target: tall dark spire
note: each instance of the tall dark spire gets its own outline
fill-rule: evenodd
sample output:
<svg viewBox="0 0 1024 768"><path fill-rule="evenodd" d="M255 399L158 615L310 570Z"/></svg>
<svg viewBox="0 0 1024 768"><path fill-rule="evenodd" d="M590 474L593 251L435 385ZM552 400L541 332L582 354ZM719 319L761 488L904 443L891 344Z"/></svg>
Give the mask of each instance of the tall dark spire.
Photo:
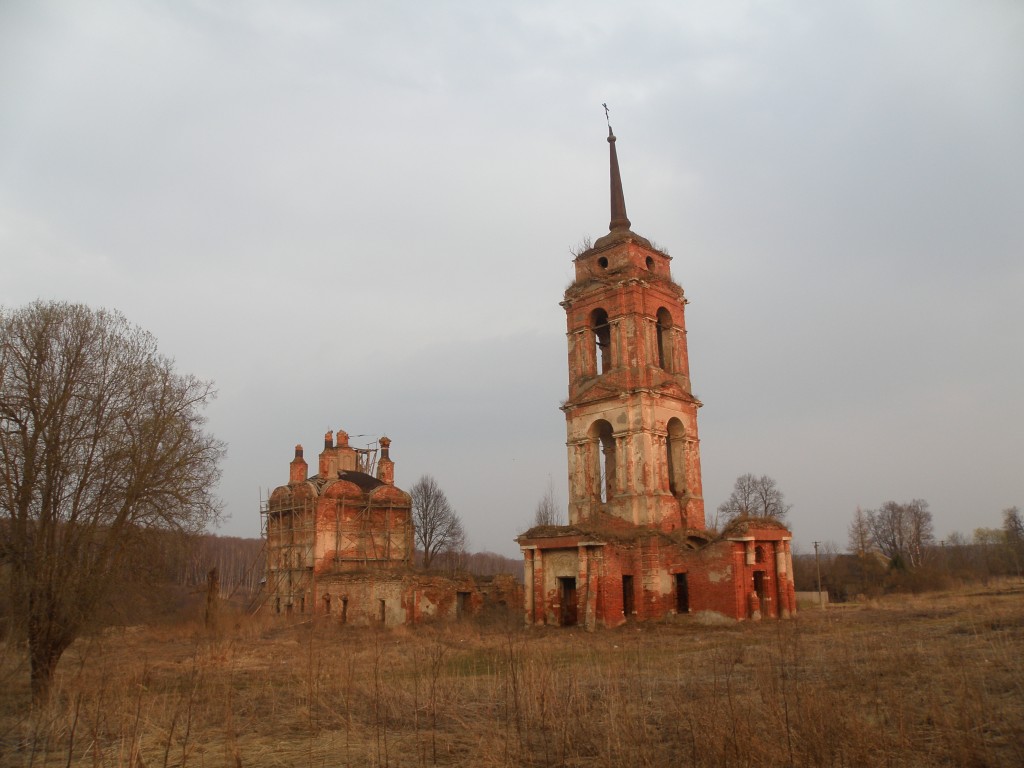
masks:
<svg viewBox="0 0 1024 768"><path fill-rule="evenodd" d="M610 147L610 187L611 219L609 227L610 232L620 229L629 229L631 223L627 216L615 144L616 138L608 121L609 134L607 139ZM608 120L608 107L604 105L606 113L606 120Z"/></svg>

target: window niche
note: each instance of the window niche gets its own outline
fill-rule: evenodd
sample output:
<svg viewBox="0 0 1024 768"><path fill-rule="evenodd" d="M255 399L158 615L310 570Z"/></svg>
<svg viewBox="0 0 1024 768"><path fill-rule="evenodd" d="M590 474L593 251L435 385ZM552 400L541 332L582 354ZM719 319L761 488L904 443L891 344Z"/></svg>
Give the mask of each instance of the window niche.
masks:
<svg viewBox="0 0 1024 768"><path fill-rule="evenodd" d="M673 353L672 336L673 322L671 314L666 308L662 307L657 310L656 322L658 366L664 370L669 371L673 370Z"/></svg>
<svg viewBox="0 0 1024 768"><path fill-rule="evenodd" d="M598 420L592 426L590 432L591 438L595 444L594 456L595 460L594 473L598 483L597 489L600 502L607 503L614 492L616 485L616 449L612 426L608 421Z"/></svg>
<svg viewBox="0 0 1024 768"><path fill-rule="evenodd" d="M590 318L590 327L594 335L596 372L602 374L607 372L612 368L611 330L607 312L600 307L592 311Z"/></svg>
<svg viewBox="0 0 1024 768"><path fill-rule="evenodd" d="M666 461L669 489L672 494L678 497L686 493L685 470L685 430L681 421L676 418L671 418L667 425L666 446Z"/></svg>

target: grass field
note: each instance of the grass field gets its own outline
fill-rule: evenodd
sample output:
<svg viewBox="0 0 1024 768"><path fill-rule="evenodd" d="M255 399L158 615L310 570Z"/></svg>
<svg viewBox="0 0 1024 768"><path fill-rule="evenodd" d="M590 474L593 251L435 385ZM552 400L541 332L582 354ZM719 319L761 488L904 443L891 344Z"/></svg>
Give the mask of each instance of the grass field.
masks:
<svg viewBox="0 0 1024 768"><path fill-rule="evenodd" d="M805 611L794 621L703 625L698 617L592 633L571 629L522 629L515 623L461 624L379 630L246 617L229 620L215 638L194 627L129 628L78 641L63 658L50 705L32 707L23 652L6 645L0 654L0 766L373 766L1024 766L1024 586L1018 583L916 597L895 597L864 605Z"/></svg>

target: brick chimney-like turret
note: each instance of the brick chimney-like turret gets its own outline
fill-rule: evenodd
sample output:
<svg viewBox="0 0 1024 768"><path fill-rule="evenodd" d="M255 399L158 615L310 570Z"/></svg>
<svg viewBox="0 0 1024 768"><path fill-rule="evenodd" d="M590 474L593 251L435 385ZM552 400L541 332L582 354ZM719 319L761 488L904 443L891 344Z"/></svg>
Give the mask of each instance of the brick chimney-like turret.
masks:
<svg viewBox="0 0 1024 768"><path fill-rule="evenodd" d="M289 484L295 484L305 482L308 476L308 466L303 457L303 446L300 444L295 446L295 452L294 459L290 462Z"/></svg>
<svg viewBox="0 0 1024 768"><path fill-rule="evenodd" d="M379 439L380 451L380 458L378 462L378 467L377 478L381 481L390 485L394 485L394 463L390 458L389 453L390 439L385 436Z"/></svg>
<svg viewBox="0 0 1024 768"><path fill-rule="evenodd" d="M336 447L335 451L337 458L337 469L344 471L355 471L357 468L357 456L356 451L349 446L349 435L344 431L339 429L336 434Z"/></svg>
<svg viewBox="0 0 1024 768"><path fill-rule="evenodd" d="M337 457L334 445L334 436L332 431L325 432L324 444L324 448L319 458L319 474L322 479L337 479Z"/></svg>

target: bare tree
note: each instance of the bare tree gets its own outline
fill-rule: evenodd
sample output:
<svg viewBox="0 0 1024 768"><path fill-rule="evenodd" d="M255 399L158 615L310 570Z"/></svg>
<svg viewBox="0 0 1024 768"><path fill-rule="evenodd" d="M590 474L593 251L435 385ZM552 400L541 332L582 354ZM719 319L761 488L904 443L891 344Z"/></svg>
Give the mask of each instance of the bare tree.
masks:
<svg viewBox="0 0 1024 768"><path fill-rule="evenodd" d="M908 540L910 561L913 568L920 567L924 562L925 556L935 542L934 533L933 518L926 501L916 498L904 506L909 531Z"/></svg>
<svg viewBox="0 0 1024 768"><path fill-rule="evenodd" d="M37 699L46 696L58 660L145 545L146 532L153 529L198 532L219 516L219 506L213 495L224 446L205 433L201 410L214 395L211 383L175 373L172 361L158 354L154 338L126 321L118 312L94 311L82 305L37 302L15 311L0 310L0 528L0 563L7 564L11 577L12 614L27 637L32 689Z"/></svg>
<svg viewBox="0 0 1024 768"><path fill-rule="evenodd" d="M926 501L915 499L908 503L886 502L876 511L868 511L866 515L873 543L881 553L897 564L913 570L922 564L925 549L934 543L932 516Z"/></svg>
<svg viewBox="0 0 1024 768"><path fill-rule="evenodd" d="M1003 527L1009 539L1024 543L1024 519L1023 521L1020 510L1016 505L1003 510Z"/></svg>
<svg viewBox="0 0 1024 768"><path fill-rule="evenodd" d="M543 496L539 501L535 510L534 521L534 526L550 526L562 524L562 516L556 502L554 492L553 482L549 478L547 487Z"/></svg>
<svg viewBox="0 0 1024 768"><path fill-rule="evenodd" d="M891 561L899 562L902 555L906 550L906 528L903 522L901 506L895 502L886 502L877 510L870 510L866 513L874 546L886 557Z"/></svg>
<svg viewBox="0 0 1024 768"><path fill-rule="evenodd" d="M439 553L448 553L447 560L452 561L451 555L465 550L465 534L461 521L443 491L431 475L423 475L410 490L416 541L423 553L423 563L425 568L430 568L433 561Z"/></svg>
<svg viewBox="0 0 1024 768"><path fill-rule="evenodd" d="M791 506L785 503L784 496L773 478L763 475L759 477L749 473L737 477L732 493L727 501L723 502L717 509L717 518L721 523L726 524L738 518L754 517L761 518L770 518L783 521Z"/></svg>
<svg viewBox="0 0 1024 768"><path fill-rule="evenodd" d="M1020 576L1024 562L1024 522L1018 507L1013 506L1003 510L1003 528L1006 544L1012 559L1016 572Z"/></svg>
<svg viewBox="0 0 1024 768"><path fill-rule="evenodd" d="M864 556L870 549L872 544L871 533L868 516L860 507L857 507L853 520L848 529L848 549L851 553L860 556Z"/></svg>

